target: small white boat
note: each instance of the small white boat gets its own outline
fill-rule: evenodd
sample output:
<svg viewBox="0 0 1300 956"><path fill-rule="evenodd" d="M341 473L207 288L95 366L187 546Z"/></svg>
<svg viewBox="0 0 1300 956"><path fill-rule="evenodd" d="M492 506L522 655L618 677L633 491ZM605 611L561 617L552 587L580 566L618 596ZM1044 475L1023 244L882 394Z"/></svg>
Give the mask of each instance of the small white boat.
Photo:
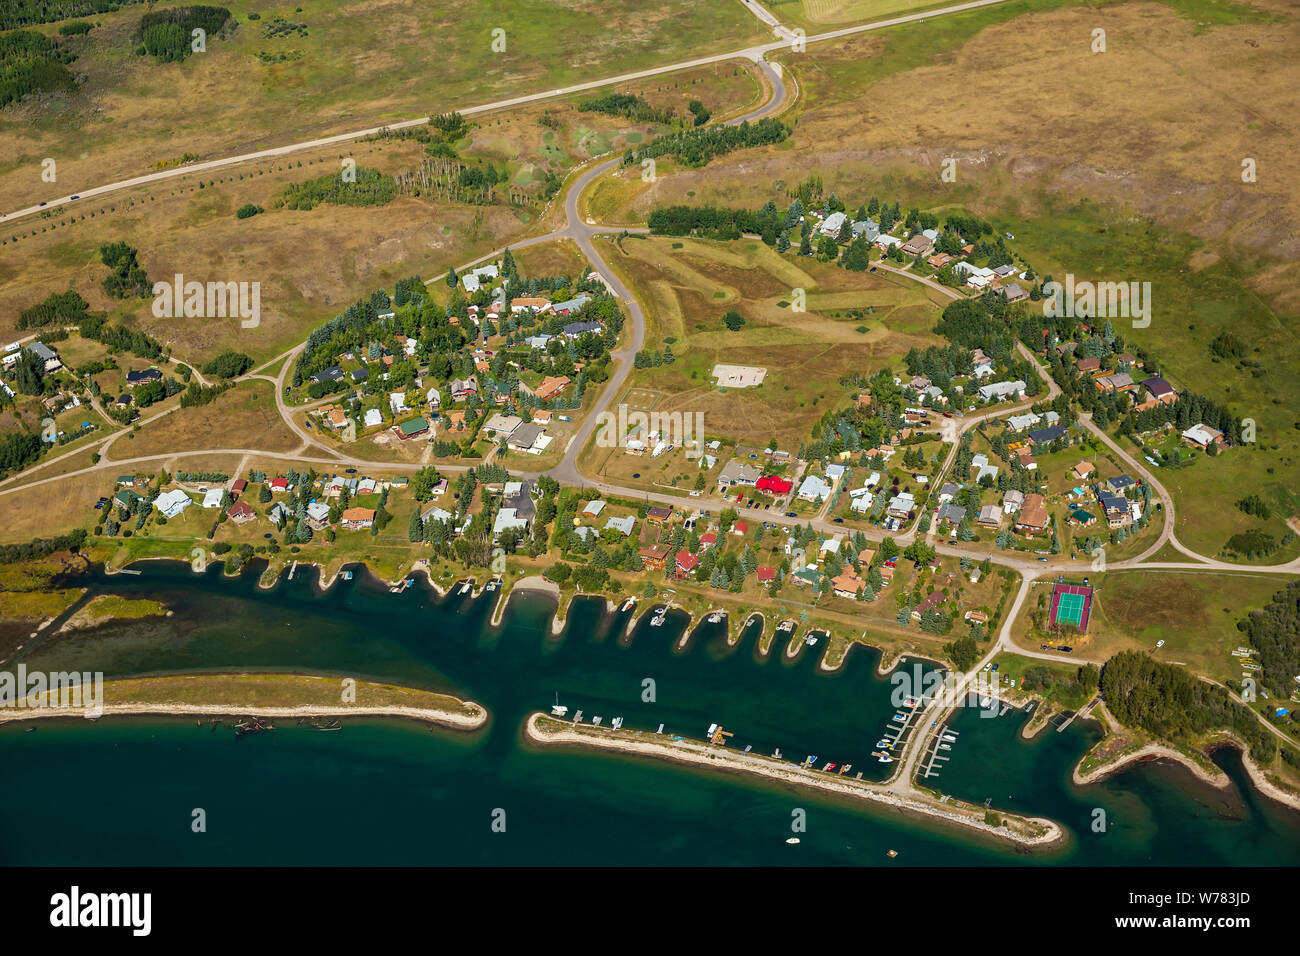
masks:
<svg viewBox="0 0 1300 956"><path fill-rule="evenodd" d="M810 646L815 646L817 642L817 638L813 637L811 633L805 636L805 642Z"/></svg>
<svg viewBox="0 0 1300 956"><path fill-rule="evenodd" d="M796 837L792 837L784 841L788 844L794 845L800 843L800 839Z"/></svg>
<svg viewBox="0 0 1300 956"><path fill-rule="evenodd" d="M611 725L611 729L618 729L622 727L623 721L623 717L617 717L612 720Z"/></svg>
<svg viewBox="0 0 1300 956"><path fill-rule="evenodd" d="M661 613L652 619L651 624L652 627L657 627L662 626L666 618L666 614Z"/></svg>
<svg viewBox="0 0 1300 956"><path fill-rule="evenodd" d="M555 703L551 709L551 713L556 716L563 716L567 714L568 710L567 706L561 705L558 700L558 693L557 691Z"/></svg>
<svg viewBox="0 0 1300 956"><path fill-rule="evenodd" d="M897 722L906 722L906 717L901 714L895 714L891 719Z"/></svg>
<svg viewBox="0 0 1300 956"><path fill-rule="evenodd" d="M886 753L881 753L877 760L881 763L889 763L893 762L894 758L890 755Z"/></svg>
<svg viewBox="0 0 1300 956"><path fill-rule="evenodd" d="M786 620L779 625L777 629L778 632L789 632L793 630L794 626L794 622L791 620Z"/></svg>
<svg viewBox="0 0 1300 956"><path fill-rule="evenodd" d="M721 622L723 618L723 614L720 612L714 612L708 616L707 621L710 623L717 623Z"/></svg>
<svg viewBox="0 0 1300 956"><path fill-rule="evenodd" d="M602 716L595 716L593 719L593 726L600 726L602 720Z"/></svg>
<svg viewBox="0 0 1300 956"><path fill-rule="evenodd" d="M462 584L459 594L464 594L472 589L472 585L471 582L466 582Z"/></svg>
<svg viewBox="0 0 1300 956"><path fill-rule="evenodd" d="M876 746L879 747L886 747L890 746L890 740L881 738L883 739L878 740Z"/></svg>

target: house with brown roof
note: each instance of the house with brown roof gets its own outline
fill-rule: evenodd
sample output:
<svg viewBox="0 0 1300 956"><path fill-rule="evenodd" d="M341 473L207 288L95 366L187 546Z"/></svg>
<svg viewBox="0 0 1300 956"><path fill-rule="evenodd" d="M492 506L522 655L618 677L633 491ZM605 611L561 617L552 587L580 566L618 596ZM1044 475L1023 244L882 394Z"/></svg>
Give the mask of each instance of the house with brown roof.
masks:
<svg viewBox="0 0 1300 956"><path fill-rule="evenodd" d="M943 601L944 596L942 591L936 590L931 592L913 609L912 616L912 620L920 620L926 612L935 608Z"/></svg>
<svg viewBox="0 0 1300 956"><path fill-rule="evenodd" d="M1026 496L1014 527L1017 532L1028 534L1036 534L1044 532L1047 528L1049 523L1049 516L1044 497L1040 494L1034 493Z"/></svg>
<svg viewBox="0 0 1300 956"><path fill-rule="evenodd" d="M1099 358L1095 357L1085 357L1077 360L1076 367L1078 371L1086 374L1090 374L1099 371L1101 367L1101 362Z"/></svg>
<svg viewBox="0 0 1300 956"><path fill-rule="evenodd" d="M350 530L362 530L372 527L376 512L372 509L353 507L343 511L341 518L343 528Z"/></svg>
<svg viewBox="0 0 1300 956"><path fill-rule="evenodd" d="M666 524L669 520L673 511L672 506L656 506L648 509L646 517L648 521L658 524Z"/></svg>
<svg viewBox="0 0 1300 956"><path fill-rule="evenodd" d="M929 254L933 247L933 241L920 232L907 240L901 247L901 251L906 255L913 258L919 255L923 256Z"/></svg>
<svg viewBox="0 0 1300 956"><path fill-rule="evenodd" d="M539 384L534 393L539 400L546 401L554 397L571 383L570 379L566 376L547 376Z"/></svg>
<svg viewBox="0 0 1300 956"><path fill-rule="evenodd" d="M241 525L253 520L255 516L254 510L246 503L242 501L237 501L226 510L227 517L236 524Z"/></svg>
<svg viewBox="0 0 1300 956"><path fill-rule="evenodd" d="M667 560L671 550L668 545L656 545L641 548L638 553L646 570L661 571L666 569Z"/></svg>
<svg viewBox="0 0 1300 956"><path fill-rule="evenodd" d="M850 599L855 598L863 583L851 566L846 566L841 574L832 579L831 584L836 595Z"/></svg>

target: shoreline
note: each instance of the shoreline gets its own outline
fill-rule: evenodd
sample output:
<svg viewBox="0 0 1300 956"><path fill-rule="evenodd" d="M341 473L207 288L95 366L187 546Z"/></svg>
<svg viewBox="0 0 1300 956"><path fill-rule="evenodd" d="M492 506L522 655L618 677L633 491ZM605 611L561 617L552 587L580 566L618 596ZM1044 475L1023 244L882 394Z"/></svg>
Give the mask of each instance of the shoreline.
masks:
<svg viewBox="0 0 1300 956"><path fill-rule="evenodd" d="M333 706L325 707L308 705L292 706L266 706L234 707L222 704L178 704L172 703L104 704L100 717L119 716L252 716L274 718L366 716L405 718L458 730L469 731L480 729L489 721L487 711L475 702L466 701L464 706L475 709L475 714L460 714L435 708L419 708L400 706ZM98 721L99 717L87 717L83 708L37 707L0 710L0 724L45 718L75 717Z"/></svg>
<svg viewBox="0 0 1300 956"><path fill-rule="evenodd" d="M933 802L920 794L895 793L893 784L875 784L820 773L755 753L737 753L695 741L675 741L638 731L614 731L560 721L536 711L524 723L523 736L529 743L540 746L583 746L761 777L771 781L817 790L955 824L1026 849L1046 849L1065 843L1065 831L1053 821L1037 817L1024 817L995 811L1003 821L1015 821L1027 832L1019 832L1007 826L994 827L983 821L982 809L970 808L970 813L958 812L965 804ZM542 723L554 724L554 729L542 731Z"/></svg>
<svg viewBox="0 0 1300 956"><path fill-rule="evenodd" d="M1225 792L1233 786L1231 778L1220 770L1212 773L1182 752L1163 743L1151 742L1111 762L1082 774L1077 763L1070 776L1076 785L1085 785L1098 782L1115 773L1132 765L1169 759L1187 770L1199 781ZM1215 749L1226 747L1236 750L1240 756L1248 779L1256 791L1268 798L1300 813L1300 795L1283 789L1269 780L1267 774L1251 757L1247 748L1235 738L1229 737L1216 744Z"/></svg>
<svg viewBox="0 0 1300 956"><path fill-rule="evenodd" d="M1086 772L1081 772L1077 763L1071 773L1072 782L1078 785L1086 785L1098 782L1130 765L1164 759L1175 762L1189 771L1200 781L1221 790L1231 787L1231 779L1221 771L1213 774L1186 755L1172 747L1158 742L1150 742L1131 752Z"/></svg>

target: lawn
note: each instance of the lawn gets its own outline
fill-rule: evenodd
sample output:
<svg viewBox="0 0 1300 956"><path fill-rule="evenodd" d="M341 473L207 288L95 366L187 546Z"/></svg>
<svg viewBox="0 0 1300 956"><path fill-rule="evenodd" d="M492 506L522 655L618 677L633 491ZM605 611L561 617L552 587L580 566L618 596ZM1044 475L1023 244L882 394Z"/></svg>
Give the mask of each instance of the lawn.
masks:
<svg viewBox="0 0 1300 956"><path fill-rule="evenodd" d="M830 406L848 401L849 391L836 380L849 373L865 374L896 363L909 348L939 342L927 329L937 313L921 287L877 274L848 272L830 264L779 254L754 239L726 243L653 237L645 239L627 238L610 254L611 265L628 281L647 309L647 349L672 348L674 364L633 371L628 386L658 393L657 412L703 413L705 433L765 447L773 437L782 449L795 450ZM710 373L717 363L765 367L768 375L759 387L719 389ZM735 310L745 318L745 325L736 333L722 325L723 314ZM795 289L807 292L808 311L794 312ZM870 315L847 315L851 309Z"/></svg>

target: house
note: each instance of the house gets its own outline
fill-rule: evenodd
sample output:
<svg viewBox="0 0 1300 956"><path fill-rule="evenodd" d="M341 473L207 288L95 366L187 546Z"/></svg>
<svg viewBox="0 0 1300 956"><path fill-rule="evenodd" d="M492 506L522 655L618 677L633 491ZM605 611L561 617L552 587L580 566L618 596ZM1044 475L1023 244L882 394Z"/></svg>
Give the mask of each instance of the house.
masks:
<svg viewBox="0 0 1300 956"><path fill-rule="evenodd" d="M606 503L602 500L591 500L586 506L583 511L583 515L588 515L593 517L598 516L605 506Z"/></svg>
<svg viewBox="0 0 1300 956"><path fill-rule="evenodd" d="M755 486L761 475L760 470L756 467L733 459L724 466L717 479L719 485L724 491L733 485Z"/></svg>
<svg viewBox="0 0 1300 956"><path fill-rule="evenodd" d="M738 520L733 523L730 533L734 535L743 537L744 535L748 533L749 527L746 521Z"/></svg>
<svg viewBox="0 0 1300 956"><path fill-rule="evenodd" d="M1172 404L1178 399L1178 392L1162 377L1154 376L1144 380L1140 383L1150 397L1163 404Z"/></svg>
<svg viewBox="0 0 1300 956"><path fill-rule="evenodd" d="M288 491L288 485L287 478L283 477L278 477L271 480L269 483L270 490L274 493Z"/></svg>
<svg viewBox="0 0 1300 956"><path fill-rule="evenodd" d="M1029 470L1036 470L1038 466L1036 461L1028 448L1021 448L1015 453L1017 460L1024 469Z"/></svg>
<svg viewBox="0 0 1300 956"><path fill-rule="evenodd" d="M831 583L835 594L839 596L852 599L856 597L864 582L858 576L851 566L846 566L841 574L832 579Z"/></svg>
<svg viewBox="0 0 1300 956"><path fill-rule="evenodd" d="M912 511L915 506L914 496L910 493L904 492L898 494L889 502L887 510L890 515L896 517L907 517Z"/></svg>
<svg viewBox="0 0 1300 956"><path fill-rule="evenodd" d="M822 477L813 475L805 477L798 491L798 497L803 500L813 502L823 500L828 497L831 491L830 487Z"/></svg>
<svg viewBox="0 0 1300 956"><path fill-rule="evenodd" d="M1123 474L1106 480L1106 485L1116 495L1124 495L1126 489L1138 483L1130 476L1126 474Z"/></svg>
<svg viewBox="0 0 1300 956"><path fill-rule="evenodd" d="M372 527L375 515L375 510L359 507L352 507L343 511L341 516L343 528L350 530L360 530Z"/></svg>
<svg viewBox="0 0 1300 956"><path fill-rule="evenodd" d="M901 240L891 235L885 234L878 234L872 241L873 245L886 252L895 245L901 244Z"/></svg>
<svg viewBox="0 0 1300 956"><path fill-rule="evenodd" d="M454 517L452 513L440 507L433 505L423 512L420 517L422 522L425 523L432 521L443 523L448 523L452 521Z"/></svg>
<svg viewBox="0 0 1300 956"><path fill-rule="evenodd" d="M477 291L484 280L496 279L499 275L498 269L494 264L473 269L460 277L465 293L472 293Z"/></svg>
<svg viewBox="0 0 1300 956"><path fill-rule="evenodd" d="M202 507L206 509L217 508L221 506L224 495L224 489L218 487L207 490L202 503Z"/></svg>
<svg viewBox="0 0 1300 956"><path fill-rule="evenodd" d="M502 507L498 511L493 524L493 535L495 539L504 531L513 529L522 533L528 531L528 520L520 515L517 508Z"/></svg>
<svg viewBox="0 0 1300 956"><path fill-rule="evenodd" d="M246 489L248 482L244 479L240 478L235 480L232 484L230 490L233 498L238 499Z"/></svg>
<svg viewBox="0 0 1300 956"><path fill-rule="evenodd" d="M1016 432L1022 431L1039 423L1043 419L1039 415L1033 412L1027 412L1010 416L1005 420L1009 429Z"/></svg>
<svg viewBox="0 0 1300 956"><path fill-rule="evenodd" d="M118 408L127 408L133 403L133 397L128 393L122 393L116 400L114 404Z"/></svg>
<svg viewBox="0 0 1300 956"><path fill-rule="evenodd" d="M1088 462L1081 462L1073 468L1073 474L1079 479L1084 480L1096 471L1095 466Z"/></svg>
<svg viewBox="0 0 1300 956"><path fill-rule="evenodd" d="M1079 358L1076 362L1076 369L1080 372L1087 374L1091 374L1100 370L1101 362L1099 358L1095 357Z"/></svg>
<svg viewBox="0 0 1300 956"><path fill-rule="evenodd" d="M141 496L129 489L122 489L115 493L112 500L117 504L129 510ZM185 495L185 503L189 504L189 498ZM157 504L157 499L154 503Z"/></svg>
<svg viewBox="0 0 1300 956"><path fill-rule="evenodd" d="M954 261L954 257L946 252L930 256L926 261L933 269L941 269L948 265Z"/></svg>
<svg viewBox="0 0 1300 956"><path fill-rule="evenodd" d="M530 348L541 349L545 349L552 336L545 334L540 334L526 338L525 342Z"/></svg>
<svg viewBox="0 0 1300 956"><path fill-rule="evenodd" d="M508 437L523 424L521 417L496 413L491 416L483 425L482 431L493 437Z"/></svg>
<svg viewBox="0 0 1300 956"><path fill-rule="evenodd" d="M678 551L676 558L676 569L679 574L691 574L699 564L699 558L684 549Z"/></svg>
<svg viewBox="0 0 1300 956"><path fill-rule="evenodd" d="M533 411L532 420L533 423L545 426L552 421L554 414L551 410L541 409Z"/></svg>
<svg viewBox="0 0 1300 956"><path fill-rule="evenodd" d="M528 453L539 454L549 442L542 443L539 448L539 439L546 437L544 427L533 423L520 425L512 431L507 441L508 447L513 450Z"/></svg>
<svg viewBox="0 0 1300 956"><path fill-rule="evenodd" d="M867 241L872 243L879 234L879 224L872 219L854 221L851 227L854 238L861 236Z"/></svg>
<svg viewBox="0 0 1300 956"><path fill-rule="evenodd" d="M428 433L430 426L428 420L422 417L417 417L404 422L394 428L400 440L407 440Z"/></svg>
<svg viewBox="0 0 1300 956"><path fill-rule="evenodd" d="M771 566L759 565L756 570L756 575L758 583L762 586L769 586L776 581L776 569Z"/></svg>
<svg viewBox="0 0 1300 956"><path fill-rule="evenodd" d="M707 550L715 545L717 540L717 535L713 532L707 532L700 537L700 545L701 551Z"/></svg>
<svg viewBox="0 0 1300 956"><path fill-rule="evenodd" d="M1020 398L1024 397L1026 384L1023 380L992 383L979 387L978 392L981 399L986 402L996 399L1002 400L1009 397Z"/></svg>
<svg viewBox="0 0 1300 956"><path fill-rule="evenodd" d="M1040 494L1032 493L1026 496L1018 518L1013 528L1018 532L1029 534L1038 534L1046 530L1049 522L1049 516L1044 497Z"/></svg>
<svg viewBox="0 0 1300 956"><path fill-rule="evenodd" d="M1062 425L1059 424L1028 432L1028 437L1031 444L1035 446L1049 444L1062 437L1066 434L1066 428Z"/></svg>
<svg viewBox="0 0 1300 956"><path fill-rule="evenodd" d="M946 482L941 487L938 500L941 504L953 501L961 486L951 482Z"/></svg>
<svg viewBox="0 0 1300 956"><path fill-rule="evenodd" d="M793 487L792 482L774 475L760 477L755 483L755 489L778 497L789 493Z"/></svg>
<svg viewBox="0 0 1300 956"><path fill-rule="evenodd" d="M1025 496L1021 491L1014 489L1010 489L1004 494L1002 505L1004 514L1010 515L1015 513L1023 507Z"/></svg>
<svg viewBox="0 0 1300 956"><path fill-rule="evenodd" d="M553 398L572 383L567 376L548 376L543 379L534 392L535 396L542 401L547 401Z"/></svg>
<svg viewBox="0 0 1300 956"><path fill-rule="evenodd" d="M1082 509L1076 509L1070 514L1069 521L1081 527L1087 527L1091 525L1096 521L1096 517L1089 512Z"/></svg>
<svg viewBox="0 0 1300 956"><path fill-rule="evenodd" d="M410 410L406 404L406 395L405 391L389 393L389 403L392 413L395 417Z"/></svg>
<svg viewBox="0 0 1300 956"><path fill-rule="evenodd" d="M476 395L478 391L478 384L475 376L472 375L465 379L453 379L449 385L449 390L453 401L458 402L465 401L472 395Z"/></svg>
<svg viewBox="0 0 1300 956"><path fill-rule="evenodd" d="M61 368L62 364L58 357L57 352L40 341L36 341L25 346L25 350L44 363L44 372L48 374Z"/></svg>
<svg viewBox="0 0 1300 956"><path fill-rule="evenodd" d="M226 512L227 517L237 525L245 524L253 520L256 516L254 510L246 502L238 501L231 505Z"/></svg>
<svg viewBox="0 0 1300 956"><path fill-rule="evenodd" d="M850 493L851 497L850 508L853 512L864 513L869 511L875 500L875 496L865 489L858 489Z"/></svg>
<svg viewBox="0 0 1300 956"><path fill-rule="evenodd" d="M368 368L362 367L353 370L350 374L354 384L359 384L368 380L369 372Z"/></svg>
<svg viewBox="0 0 1300 956"><path fill-rule="evenodd" d="M977 520L977 524L983 527L995 529L1000 526L1003 510L997 505L990 504L981 507Z"/></svg>
<svg viewBox="0 0 1300 956"><path fill-rule="evenodd" d="M537 296L523 296L511 300L510 310L513 315L526 311L532 311L544 314L552 308L550 300Z"/></svg>
<svg viewBox="0 0 1300 956"><path fill-rule="evenodd" d="M1212 445L1223 445L1223 433L1202 423L1198 424L1182 432L1181 436L1184 440L1197 447L1204 449Z"/></svg>
<svg viewBox="0 0 1300 956"><path fill-rule="evenodd" d="M989 620L988 614L979 610L969 610L964 615L964 620L971 622L982 624L987 624Z"/></svg>
<svg viewBox="0 0 1300 956"><path fill-rule="evenodd" d="M120 487L129 487L134 486L136 479L136 475L119 475L116 480L117 485Z"/></svg>
<svg viewBox="0 0 1300 956"><path fill-rule="evenodd" d="M837 237L848 219L844 212L835 212L825 218L818 231L824 236Z"/></svg>
<svg viewBox="0 0 1300 956"><path fill-rule="evenodd" d="M342 379L344 375L343 370L337 366L333 366L311 376L311 380L319 384L331 383L336 382Z"/></svg>
<svg viewBox="0 0 1300 956"><path fill-rule="evenodd" d="M979 469L974 479L977 483L981 482L986 477L995 482L999 471L998 466L990 464L988 457L982 453L974 456L971 463L972 467Z"/></svg>
<svg viewBox="0 0 1300 956"><path fill-rule="evenodd" d="M133 388L139 385L151 382L161 381L163 376L161 371L156 368L147 368L149 369L136 370L128 372L126 378L126 384L128 388Z"/></svg>
<svg viewBox="0 0 1300 956"><path fill-rule="evenodd" d="M646 517L650 522L658 524L665 524L670 520L673 510L672 506L656 506L648 509Z"/></svg>
<svg viewBox="0 0 1300 956"><path fill-rule="evenodd" d="M564 336L571 339L587 333L598 333L603 330L603 326L599 321L591 320L570 323L562 327L562 332Z"/></svg>
<svg viewBox="0 0 1300 956"><path fill-rule="evenodd" d="M928 255L933 247L933 242L923 234L918 233L910 238L902 244L901 251L910 258L914 258L920 256Z"/></svg>
<svg viewBox="0 0 1300 956"><path fill-rule="evenodd" d="M913 610L911 615L913 620L919 620L928 612L936 608L943 601L943 593L937 589L929 593Z"/></svg>
<svg viewBox="0 0 1300 956"><path fill-rule="evenodd" d="M551 305L551 310L554 314L566 316L580 309L593 300L589 294L583 293L571 299Z"/></svg>
<svg viewBox="0 0 1300 956"><path fill-rule="evenodd" d="M335 405L321 411L327 426L335 430L343 428L347 422L347 418L343 409L339 406Z"/></svg>
<svg viewBox="0 0 1300 956"><path fill-rule="evenodd" d="M955 526L959 525L965 519L966 509L962 507L948 503L941 505L936 516L936 525L941 525L945 523Z"/></svg>
<svg viewBox="0 0 1300 956"><path fill-rule="evenodd" d="M1018 283L1010 283L1003 287L1001 291L1009 303L1013 304L1030 298L1030 293L1024 289Z"/></svg>
<svg viewBox="0 0 1300 956"><path fill-rule="evenodd" d="M1117 373L1102 376L1094 380L1098 391L1107 392L1126 391L1135 388L1133 377L1128 373Z"/></svg>
<svg viewBox="0 0 1300 956"><path fill-rule="evenodd" d="M658 570L665 570L670 549L668 545L655 545L647 548L641 548L638 553L645 569L653 571Z"/></svg>
<svg viewBox="0 0 1300 956"><path fill-rule="evenodd" d="M371 408L366 411L364 417L364 423L365 427L373 427L382 425L384 420L382 413L378 408Z"/></svg>
<svg viewBox="0 0 1300 956"><path fill-rule="evenodd" d="M175 489L163 493L154 499L153 504L163 516L170 519L180 514L192 503L192 499L183 491L179 489ZM119 492L119 496L123 493Z"/></svg>
<svg viewBox="0 0 1300 956"><path fill-rule="evenodd" d="M306 506L305 515L308 526L315 530L323 530L329 526L330 510L329 506L320 501L313 501Z"/></svg>

